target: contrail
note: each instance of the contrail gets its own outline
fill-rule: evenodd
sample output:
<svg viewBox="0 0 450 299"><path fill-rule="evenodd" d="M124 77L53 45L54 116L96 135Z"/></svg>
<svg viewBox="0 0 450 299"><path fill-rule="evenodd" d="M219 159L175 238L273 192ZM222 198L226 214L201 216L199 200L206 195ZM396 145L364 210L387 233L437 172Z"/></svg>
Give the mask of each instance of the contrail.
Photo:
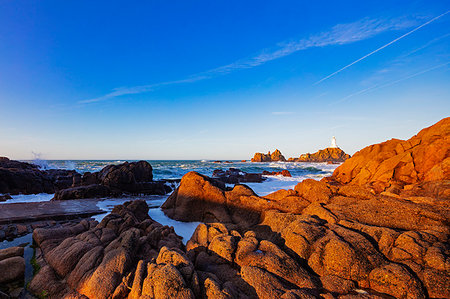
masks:
<svg viewBox="0 0 450 299"><path fill-rule="evenodd" d="M429 24L442 17L450 12L450 10L434 18L419 26L412 30L397 38L377 49L347 65L331 74L314 83L314 85L316 85L330 78L351 66L378 52L383 49L391 45L416 31Z"/></svg>
<svg viewBox="0 0 450 299"><path fill-rule="evenodd" d="M398 83L412 78L434 70L450 64L450 62L445 62L447 63L440 64L430 68L421 71L405 77L399 79L391 82L386 83L382 85L376 85L359 91L342 98L336 102L335 103L335 104L340 103L354 96L358 95L383 88L391 86Z"/></svg>

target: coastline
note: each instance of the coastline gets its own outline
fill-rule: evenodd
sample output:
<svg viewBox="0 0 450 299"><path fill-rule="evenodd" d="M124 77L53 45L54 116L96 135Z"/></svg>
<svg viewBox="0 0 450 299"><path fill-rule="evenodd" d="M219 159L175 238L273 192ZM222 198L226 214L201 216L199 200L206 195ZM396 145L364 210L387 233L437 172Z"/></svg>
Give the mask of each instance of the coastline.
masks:
<svg viewBox="0 0 450 299"><path fill-rule="evenodd" d="M36 257L41 269L30 282L29 290L35 294L46 293L53 297L85 295L90 298L142 296L199 298L234 297L266 298L285 297L332 298L350 296L378 297L388 295L401 298L445 297L449 295L448 249L450 206L448 162L450 117L406 140L392 140L365 148L340 165L321 163L325 168L317 172L302 166L309 173L292 178L279 176L257 183L226 184L217 179L188 169L171 193L160 197L152 212L152 200L124 201L138 197L124 197L122 201L106 201L110 214L33 231L33 239L37 246ZM132 162L121 164L99 171L97 184L134 190L141 183L123 184L123 173L132 173L137 179L140 173ZM283 169L282 164L295 174L297 162L234 162L247 166L246 171L260 166ZM251 187L276 182L296 182L292 187L269 192L256 192ZM169 218L172 224L189 221L192 233L179 237L173 227L160 225ZM208 173L222 165L214 164ZM112 278L104 275L109 272L116 273ZM90 172L81 179L92 179Z"/></svg>

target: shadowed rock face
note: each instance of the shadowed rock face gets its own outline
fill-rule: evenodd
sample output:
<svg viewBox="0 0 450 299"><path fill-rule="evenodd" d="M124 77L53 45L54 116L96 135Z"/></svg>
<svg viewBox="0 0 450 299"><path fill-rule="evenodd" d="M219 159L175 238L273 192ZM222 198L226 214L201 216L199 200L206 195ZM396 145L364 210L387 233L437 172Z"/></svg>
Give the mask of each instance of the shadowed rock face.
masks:
<svg viewBox="0 0 450 299"><path fill-rule="evenodd" d="M291 162L343 162L351 157L347 154L341 149L339 148L325 148L327 149L320 150L317 152L312 154L306 153L308 154L303 154L298 158L289 158L288 161Z"/></svg>
<svg viewBox="0 0 450 299"><path fill-rule="evenodd" d="M24 253L24 247L13 247L9 248L0 250L0 284L4 284L18 280L23 280L24 276L25 268L25 261L23 257Z"/></svg>
<svg viewBox="0 0 450 299"><path fill-rule="evenodd" d="M445 180L428 181L418 172L418 180L406 189L378 193L364 184L344 184L329 177L320 181L306 180L300 183L292 190L280 190L261 198L243 184L227 189L223 183L194 172L185 175L179 186L162 206L167 215L178 220L202 221L184 248L172 229L157 224L147 216L148 209L144 201L136 201L119 206L99 224L84 221L78 225L56 230L36 229L33 237L42 252L43 267L30 284L31 289L38 294L45 289L53 299L69 295L77 299L84 295L90 298L345 298L353 297L384 298L388 295L398 298L450 298L449 222L450 210L447 199L432 194L441 194ZM360 294L362 288L368 294Z"/></svg>
<svg viewBox="0 0 450 299"><path fill-rule="evenodd" d="M109 165L103 168L101 171L92 173L88 172L83 174L83 176L73 180L73 187L56 192L53 200L64 200L73 199L92 198L110 196L118 196L124 193L138 193L163 195L173 190L162 181L152 181L153 177L152 172L152 167L147 161L129 162L117 165Z"/></svg>
<svg viewBox="0 0 450 299"><path fill-rule="evenodd" d="M72 184L73 178L77 173L72 170L61 170L57 169L49 170L41 170L35 165L28 163L11 160L5 157L0 157L0 193L19 194L53 193L58 190L70 187Z"/></svg>

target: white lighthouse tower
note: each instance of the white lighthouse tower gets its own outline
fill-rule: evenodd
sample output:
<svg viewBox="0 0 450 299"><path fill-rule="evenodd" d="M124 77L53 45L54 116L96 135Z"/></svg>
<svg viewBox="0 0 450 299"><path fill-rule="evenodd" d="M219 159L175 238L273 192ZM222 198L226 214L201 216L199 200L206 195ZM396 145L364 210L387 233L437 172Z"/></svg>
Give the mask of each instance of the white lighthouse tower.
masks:
<svg viewBox="0 0 450 299"><path fill-rule="evenodd" d="M334 135L331 140L331 148L338 148L336 141L336 139Z"/></svg>

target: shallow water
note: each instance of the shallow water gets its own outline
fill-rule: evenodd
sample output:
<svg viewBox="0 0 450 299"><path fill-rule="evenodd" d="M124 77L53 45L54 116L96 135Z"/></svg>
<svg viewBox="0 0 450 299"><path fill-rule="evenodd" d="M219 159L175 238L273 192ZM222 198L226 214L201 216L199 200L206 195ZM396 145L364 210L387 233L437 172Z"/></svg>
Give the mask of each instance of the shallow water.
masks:
<svg viewBox="0 0 450 299"><path fill-rule="evenodd" d="M33 251L35 250L31 247L32 245L32 233L29 233L29 234L16 238L13 240L9 241L5 240L1 242L0 243L0 249L3 249L11 247L19 246L25 244L24 248L25 270L25 284L32 279L33 275L33 267L32 267L30 262L33 256Z"/></svg>

